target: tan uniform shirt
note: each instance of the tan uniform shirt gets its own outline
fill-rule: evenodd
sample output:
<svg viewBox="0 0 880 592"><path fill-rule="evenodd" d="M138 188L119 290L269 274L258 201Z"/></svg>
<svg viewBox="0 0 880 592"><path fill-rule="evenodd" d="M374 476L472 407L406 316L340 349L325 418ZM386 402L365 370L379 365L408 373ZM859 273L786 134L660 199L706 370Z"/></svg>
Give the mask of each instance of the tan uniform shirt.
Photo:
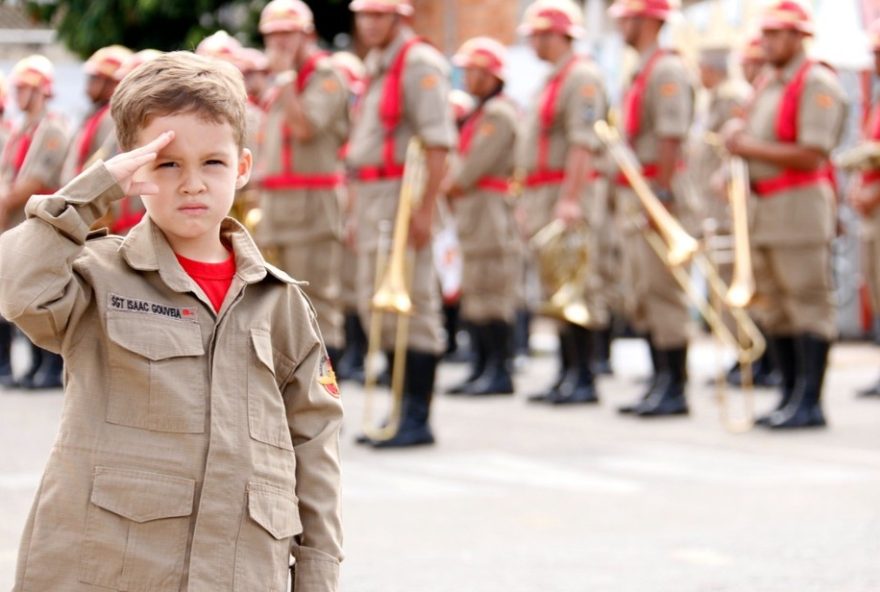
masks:
<svg viewBox="0 0 880 592"><path fill-rule="evenodd" d="M824 243L832 240L835 230L835 194L827 183L817 183L780 191L764 197L753 196L750 205L750 237L753 245L798 245ZM817 149L828 155L839 143L844 130L848 107L845 93L835 75L825 67L813 66L808 73L801 97L797 127L797 144ZM755 97L747 118L747 132L752 136L765 141L777 142L776 125L780 102L785 88L798 71L806 58L802 57L794 60L769 81ZM774 178L781 174L782 169L760 160L750 160L748 164L751 182Z"/></svg>
<svg viewBox="0 0 880 592"><path fill-rule="evenodd" d="M411 48L405 59L402 87L403 100L402 109L404 115L393 134L395 147L395 162L403 164L408 143L413 136L418 136L427 147L454 149L457 136L448 100L449 84L449 68L444 57L430 45L420 43ZM379 116L381 100L389 69L405 42L414 35L406 29L384 50L370 52L365 62L371 82L362 99L358 110L359 114L351 133L347 162L353 168L382 165L386 131Z"/></svg>
<svg viewBox="0 0 880 592"><path fill-rule="evenodd" d="M0 236L0 312L40 346L64 355L65 393L60 429L23 535L14 590L81 592L97 590L285 591L290 551L297 558L297 591L336 591L340 546L338 435L343 413L312 310L297 284L264 262L246 231L229 218L220 231L234 253L237 271L219 314L180 265L161 231L147 217L124 239L114 236L87 241L88 228L123 192L100 162L53 196L35 196L27 204L28 221Z"/></svg>
<svg viewBox="0 0 880 592"><path fill-rule="evenodd" d="M724 191L719 191L716 183L725 163L717 145L718 135L726 123L733 118L743 116L745 107L751 93L750 86L742 80L729 79L723 82L716 88L709 92L704 114L694 126L687 153L687 173L692 188L696 192L705 217L713 219L718 225L718 232L727 233L730 229L730 218L727 197Z"/></svg>
<svg viewBox="0 0 880 592"><path fill-rule="evenodd" d="M292 170L285 170L283 129L286 121L283 99L273 101L266 115L260 149L259 178L275 176L290 172L299 176L307 176L341 174L339 152L349 133L348 93L344 80L334 68L329 56L321 57L298 98L305 115L312 127L313 135L309 140L301 141L291 137L289 144ZM339 236L341 229L341 213L340 192L338 188L262 190L263 216L258 235L261 244L298 244L307 243L329 236Z"/></svg>
<svg viewBox="0 0 880 592"><path fill-rule="evenodd" d="M560 172L564 170L570 146L579 146L597 153L601 148L601 144L593 129L594 122L606 118L609 104L601 73L596 65L588 59L580 58L567 72L557 95L553 119L549 129L546 162L541 162L540 149L542 130L541 111L552 80L559 75L574 56L568 53L556 64L548 75L547 83L533 102L526 118L518 144L518 165L527 177L542 169ZM551 221L561 187L561 182L525 187L521 203L526 213L526 230L529 237ZM586 188L586 202L592 201L596 194L594 182L590 181ZM586 207L587 222L594 223L592 213L596 208Z"/></svg>
<svg viewBox="0 0 880 592"><path fill-rule="evenodd" d="M681 57L672 52L657 58L647 82L641 104L640 127L637 135L629 141L638 160L643 166L657 164L661 139L686 139L692 123L694 110L694 83ZM618 191L620 198L620 213L632 220L633 213L642 211L640 203L632 190ZM673 185L676 215L680 217L690 217L685 196L681 186L681 175L676 175ZM644 70L657 48L647 49L641 56L637 72ZM623 110L621 130L627 130L628 114ZM627 224L627 228L638 231L637 227Z"/></svg>
<svg viewBox="0 0 880 592"><path fill-rule="evenodd" d="M39 181L44 192L52 192L60 186L60 175L68 144L69 137L67 126L61 117L53 114L45 114L35 123L19 131L18 136L22 133L32 133L32 140L20 170L16 173L12 166L12 158L0 163L0 188L9 187L18 179L33 179ZM8 212L7 229L24 220L24 208L20 207L13 211ZM8 141L13 141L14 135Z"/></svg>
<svg viewBox="0 0 880 592"><path fill-rule="evenodd" d="M96 160L109 158L111 155L103 152L110 138L115 136L115 125L108 109L103 114L89 142L86 152L86 159L80 164L81 146L89 124L89 119L100 111L105 106L101 105L93 109L73 138L69 145L63 166L60 180L62 184L69 183L80 171L80 167L86 167Z"/></svg>
<svg viewBox="0 0 880 592"><path fill-rule="evenodd" d="M515 249L517 239L513 221L510 199L503 191L482 189L476 185L483 179L488 178L500 181L508 180L512 177L514 156L511 147L516 143L517 108L506 96L498 95L489 99L473 117L474 130L468 153L457 161L454 170L455 184L466 192L452 203L463 254L484 254Z"/></svg>

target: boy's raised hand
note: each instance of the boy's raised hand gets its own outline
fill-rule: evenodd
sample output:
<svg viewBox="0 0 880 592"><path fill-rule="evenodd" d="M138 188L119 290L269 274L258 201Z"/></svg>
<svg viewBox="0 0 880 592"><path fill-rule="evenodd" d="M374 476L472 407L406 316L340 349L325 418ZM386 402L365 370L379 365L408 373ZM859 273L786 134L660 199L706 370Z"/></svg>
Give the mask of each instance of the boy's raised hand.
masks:
<svg viewBox="0 0 880 592"><path fill-rule="evenodd" d="M154 183L144 182L135 182L133 178L136 171L145 165L155 160L159 152L174 139L174 131L166 131L147 144L133 150L119 154L105 162L105 167L115 179L126 195L150 195L158 192L158 188Z"/></svg>

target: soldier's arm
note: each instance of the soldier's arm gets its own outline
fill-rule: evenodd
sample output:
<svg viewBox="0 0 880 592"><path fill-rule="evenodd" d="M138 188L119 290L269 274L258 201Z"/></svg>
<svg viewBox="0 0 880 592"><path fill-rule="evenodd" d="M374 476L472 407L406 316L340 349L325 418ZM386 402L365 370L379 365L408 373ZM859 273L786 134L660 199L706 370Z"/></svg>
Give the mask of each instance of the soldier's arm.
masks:
<svg viewBox="0 0 880 592"><path fill-rule="evenodd" d="M339 565L343 558L340 501L339 436L343 413L340 398L327 388L336 387L326 380L332 380L325 350L318 337L317 324L312 313L308 313L309 323L303 323L296 334L310 337L303 340L311 346L296 355L302 358L296 366L284 389L284 395L289 427L296 458L296 494L303 531L292 543L291 552L296 559L294 590L298 592L328 592L337 590Z"/></svg>
<svg viewBox="0 0 880 592"><path fill-rule="evenodd" d="M654 108L653 119L655 126L654 132L659 139L658 172L655 184L662 191L671 191L673 178L682 159L683 144L688 134L692 120L693 110L693 94L687 72L678 60L663 63L663 68L658 67L656 76L651 81L652 104Z"/></svg>
<svg viewBox="0 0 880 592"><path fill-rule="evenodd" d="M427 177L422 203L413 213L411 221L411 232L415 249L424 248L430 239L435 202L445 175L448 154L457 139L450 106L448 102L449 84L445 71L438 65L427 61L408 63L404 83L404 118L413 126L416 136L422 141L426 151L426 169Z"/></svg>
<svg viewBox="0 0 880 592"><path fill-rule="evenodd" d="M601 144L593 129L595 122L604 118L608 108L606 96L600 80L591 75L582 75L573 80L565 101L564 121L566 138L570 147L566 156L564 181L561 188L560 199L572 204L578 203L582 196L587 183L588 177L593 169L593 156L600 148Z"/></svg>
<svg viewBox="0 0 880 592"><path fill-rule="evenodd" d="M514 131L510 123L500 114L487 112L479 123L474 135L468 155L457 172L453 182L455 187L463 191L470 190L474 185L478 181L488 173L512 146L515 139Z"/></svg>

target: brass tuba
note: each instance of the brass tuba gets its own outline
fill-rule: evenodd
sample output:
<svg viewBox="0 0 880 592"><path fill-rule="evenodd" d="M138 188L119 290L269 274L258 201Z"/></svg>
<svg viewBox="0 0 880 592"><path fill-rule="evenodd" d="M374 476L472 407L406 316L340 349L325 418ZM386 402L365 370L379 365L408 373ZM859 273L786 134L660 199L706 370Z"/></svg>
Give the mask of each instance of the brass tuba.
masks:
<svg viewBox="0 0 880 592"><path fill-rule="evenodd" d="M537 254L539 272L541 283L549 293L548 299L539 306L539 313L585 327L590 323L591 315L583 295L585 283L588 276L591 256L588 233L583 225L568 229L562 220L554 220L538 231L529 242Z"/></svg>
<svg viewBox="0 0 880 592"><path fill-rule="evenodd" d="M618 132L603 121L598 121L593 128L631 185L653 225L644 229L645 239L667 267L689 300L706 322L715 338L734 350L741 365L749 365L762 355L766 347L766 341L755 323L743 308L730 306L727 297L730 290L713 264L699 249L699 243L685 231L654 194L641 172L640 165L629 147L623 143ZM727 407L722 400L722 421L729 431L738 432L748 430L754 425L754 412L750 397L747 403L747 417L738 423L730 418ZM709 291L709 298L704 297L694 286L685 265L688 261L692 262L706 279ZM722 319L725 312L729 313L736 325L735 336Z"/></svg>
<svg viewBox="0 0 880 592"><path fill-rule="evenodd" d="M427 173L424 147L419 139L413 137L408 144L404 168L404 173L389 254L380 243L377 253L376 288L371 302L372 312L369 326L365 389L365 405L362 430L365 436L373 441L384 441L393 438L397 433L401 421L406 365L406 353L409 329L409 317L412 312L411 290L412 266L408 256L410 219L413 207L420 203L424 193ZM386 313L397 315L394 354L394 362L391 379L391 405L388 419L383 427L375 427L373 420L374 397L377 374L372 363L381 346L383 320Z"/></svg>

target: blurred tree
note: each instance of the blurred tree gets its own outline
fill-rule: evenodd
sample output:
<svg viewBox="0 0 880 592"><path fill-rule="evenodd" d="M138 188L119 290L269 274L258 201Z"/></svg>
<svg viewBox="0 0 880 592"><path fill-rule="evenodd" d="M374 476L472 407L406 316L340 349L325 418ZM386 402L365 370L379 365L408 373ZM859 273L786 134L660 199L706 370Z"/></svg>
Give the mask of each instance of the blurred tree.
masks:
<svg viewBox="0 0 880 592"><path fill-rule="evenodd" d="M24 4L29 14L38 20L50 23L56 28L60 40L70 50L84 58L103 46L118 43L136 50L150 48L164 50L193 49L203 37L219 29L225 29L244 43L253 46L263 45L257 29L260 11L269 0L26 0ZM330 44L339 33L348 33L352 24L347 7L349 0L305 0L315 10L318 33Z"/></svg>

